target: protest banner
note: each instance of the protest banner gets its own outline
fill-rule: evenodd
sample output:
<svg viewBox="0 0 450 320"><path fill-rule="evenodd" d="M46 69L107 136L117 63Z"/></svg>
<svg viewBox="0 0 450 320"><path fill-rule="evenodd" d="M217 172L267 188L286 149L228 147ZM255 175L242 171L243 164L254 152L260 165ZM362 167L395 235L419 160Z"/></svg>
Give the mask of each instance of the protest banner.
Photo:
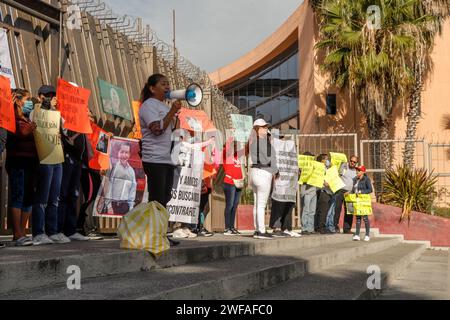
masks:
<svg viewBox="0 0 450 320"><path fill-rule="evenodd" d="M60 135L61 115L59 111L55 111L40 109L34 109L32 122L33 120L35 122L37 127L34 133L34 137L40 163L50 165L59 164L64 162L64 155Z"/></svg>
<svg viewBox="0 0 450 320"><path fill-rule="evenodd" d="M347 214L351 215L360 216L365 216L372 215L373 211L372 210L372 198L370 194L349 194L345 196L345 201L347 205Z"/></svg>
<svg viewBox="0 0 450 320"><path fill-rule="evenodd" d="M170 221L192 224L197 224L198 222L201 193L204 160L202 151L187 143L182 143L184 156L181 164L175 170L172 192L172 198L167 205L167 209L170 214Z"/></svg>
<svg viewBox="0 0 450 320"><path fill-rule="evenodd" d="M301 185L307 182L313 171L313 167L312 162L316 161L315 160L314 156L300 155L298 157L298 166L301 170L301 173L299 183Z"/></svg>
<svg viewBox="0 0 450 320"><path fill-rule="evenodd" d="M348 161L348 160L346 155L341 153L336 153L330 152L332 166L335 166L339 170L342 163L347 163Z"/></svg>
<svg viewBox="0 0 450 320"><path fill-rule="evenodd" d="M345 185L339 175L338 168L339 167L333 166L331 168L326 171L325 182L327 182L329 185L332 192L335 193L345 187Z"/></svg>
<svg viewBox="0 0 450 320"><path fill-rule="evenodd" d="M89 168L96 170L108 170L110 163L108 152L109 141L112 134L108 133L96 125L95 123L91 122L92 133L87 135L88 140L91 145L94 154L92 158L89 162Z"/></svg>
<svg viewBox="0 0 450 320"><path fill-rule="evenodd" d="M8 35L7 30L3 28L0 28L0 76L3 76L9 79L11 88L15 89L16 87L11 58L10 47L9 48Z"/></svg>
<svg viewBox="0 0 450 320"><path fill-rule="evenodd" d="M239 114L233 114L231 115L232 125L234 129L234 133L233 136L237 142L242 142L247 143L251 134L251 132L253 128L253 118L250 116L243 115Z"/></svg>
<svg viewBox="0 0 450 320"><path fill-rule="evenodd" d="M0 75L0 127L1 127L15 134L16 128L14 105L12 99L10 80L6 77Z"/></svg>
<svg viewBox="0 0 450 320"><path fill-rule="evenodd" d="M132 104L133 111L135 124L135 131L133 134L133 138L136 139L141 140L142 138L142 134L140 122L139 113L141 105L141 102L139 101L133 101Z"/></svg>
<svg viewBox="0 0 450 320"><path fill-rule="evenodd" d="M137 205L143 202L145 188L146 186L146 178L141 160L139 156L139 140L112 137L109 144L110 166L104 177L95 202L93 210L94 216L100 217L121 218L130 211Z"/></svg>
<svg viewBox="0 0 450 320"><path fill-rule="evenodd" d="M58 79L57 90L58 105L64 120L64 128L75 132L88 134L92 133L92 129L90 125L88 104L91 93L91 91L85 88L77 87L62 79Z"/></svg>
<svg viewBox="0 0 450 320"><path fill-rule="evenodd" d="M123 89L105 81L99 78L97 78L100 91L100 95L103 108L103 112L120 117L127 120L132 121L130 101L128 98L127 94Z"/></svg>
<svg viewBox="0 0 450 320"><path fill-rule="evenodd" d="M317 161L313 161L312 163L313 169L312 173L306 183L311 186L313 186L319 188L323 188L325 179L325 164L322 163Z"/></svg>
<svg viewBox="0 0 450 320"><path fill-rule="evenodd" d="M295 203L297 199L298 179L298 169L299 171L297 152L295 142L290 140L284 141L275 138L272 143L276 153L276 161L280 176L275 181L272 195L272 199L282 202L291 202Z"/></svg>
<svg viewBox="0 0 450 320"><path fill-rule="evenodd" d="M201 110L195 110L184 108L182 108L178 117L180 121L180 128L183 129L196 132L204 132L217 131L217 130L207 114Z"/></svg>

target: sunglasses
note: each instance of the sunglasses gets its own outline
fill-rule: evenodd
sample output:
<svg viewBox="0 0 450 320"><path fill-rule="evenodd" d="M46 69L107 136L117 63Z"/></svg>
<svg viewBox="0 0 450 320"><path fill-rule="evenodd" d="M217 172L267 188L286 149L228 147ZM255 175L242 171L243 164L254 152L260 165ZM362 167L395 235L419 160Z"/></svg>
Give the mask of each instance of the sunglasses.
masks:
<svg viewBox="0 0 450 320"><path fill-rule="evenodd" d="M350 161L350 163L354 164L358 164L358 161Z"/></svg>

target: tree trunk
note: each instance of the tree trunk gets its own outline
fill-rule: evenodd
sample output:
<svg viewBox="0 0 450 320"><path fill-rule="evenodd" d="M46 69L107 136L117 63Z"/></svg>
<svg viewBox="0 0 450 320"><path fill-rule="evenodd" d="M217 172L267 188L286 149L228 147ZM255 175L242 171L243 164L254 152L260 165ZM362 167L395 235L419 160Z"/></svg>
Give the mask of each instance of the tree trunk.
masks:
<svg viewBox="0 0 450 320"><path fill-rule="evenodd" d="M415 83L412 95L410 101L409 109L407 115L406 141L404 151L404 166L414 168L415 164L415 155L416 143L411 141L417 140L417 127L420 119L421 113L421 104L423 81L423 69L424 65L423 61L416 64L414 72L415 76Z"/></svg>

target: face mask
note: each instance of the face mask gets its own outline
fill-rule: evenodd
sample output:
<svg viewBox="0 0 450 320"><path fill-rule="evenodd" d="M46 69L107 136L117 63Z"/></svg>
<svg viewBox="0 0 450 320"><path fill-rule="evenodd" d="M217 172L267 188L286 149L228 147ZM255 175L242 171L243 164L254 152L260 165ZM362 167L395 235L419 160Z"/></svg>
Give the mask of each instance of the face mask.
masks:
<svg viewBox="0 0 450 320"><path fill-rule="evenodd" d="M327 168L330 168L331 166L331 161L330 160L326 160L326 163L325 164Z"/></svg>
<svg viewBox="0 0 450 320"><path fill-rule="evenodd" d="M22 106L22 111L25 116L29 116L34 107L33 102L31 101L26 101L24 104L23 108Z"/></svg>

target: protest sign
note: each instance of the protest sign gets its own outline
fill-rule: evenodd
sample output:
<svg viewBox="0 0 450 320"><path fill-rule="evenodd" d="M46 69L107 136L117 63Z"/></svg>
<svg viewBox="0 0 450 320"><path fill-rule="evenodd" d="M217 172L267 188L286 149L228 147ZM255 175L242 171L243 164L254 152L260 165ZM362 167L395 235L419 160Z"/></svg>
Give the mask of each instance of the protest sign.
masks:
<svg viewBox="0 0 450 320"><path fill-rule="evenodd" d="M323 188L325 179L325 164L322 163L317 161L313 161L312 163L313 169L312 173L306 183L311 186L313 186L319 188Z"/></svg>
<svg viewBox="0 0 450 320"><path fill-rule="evenodd" d="M146 179L141 160L139 156L139 140L134 140L114 137L110 139L109 147L110 161L110 168L104 177L96 199L94 205L94 216L103 217L120 218L129 212L137 205L142 203L146 184Z"/></svg>
<svg viewBox="0 0 450 320"><path fill-rule="evenodd" d="M335 193L345 187L345 185L339 175L338 168L339 167L333 166L331 168L326 171L325 182L327 182L329 185L332 192Z"/></svg>
<svg viewBox="0 0 450 320"><path fill-rule="evenodd" d="M276 160L280 175L278 179L275 180L272 198L277 201L284 202L291 202L295 203L297 199L298 177L298 160L296 146L294 141L283 141L275 138L272 143L276 153Z"/></svg>
<svg viewBox="0 0 450 320"><path fill-rule="evenodd" d="M345 154L340 153L336 153L330 152L332 166L336 166L339 171L341 164L344 163L348 162L347 157Z"/></svg>
<svg viewBox="0 0 450 320"><path fill-rule="evenodd" d="M301 170L300 181L299 179L299 184L303 184L307 182L313 171L313 167L312 162L316 161L315 160L314 156L300 155L298 157L298 165Z"/></svg>
<svg viewBox="0 0 450 320"><path fill-rule="evenodd" d="M35 122L37 127L34 133L35 141L40 163L50 165L59 164L64 162L64 155L60 135L61 116L59 111L55 111L40 109L34 109L32 122L33 120Z"/></svg>
<svg viewBox="0 0 450 320"><path fill-rule="evenodd" d="M237 142L242 142L247 143L251 134L251 132L253 128L253 118L250 116L243 115L237 114L232 114L231 117L232 123L234 130L234 137Z"/></svg>
<svg viewBox="0 0 450 320"><path fill-rule="evenodd" d="M127 120L132 121L130 102L128 98L127 93L123 89L105 81L99 78L98 79L98 83L100 91L100 95L103 108L103 112L120 117Z"/></svg>
<svg viewBox="0 0 450 320"><path fill-rule="evenodd" d="M88 134L93 132L90 125L88 104L91 91L85 88L77 87L62 79L58 79L57 92L58 105L64 120L64 128L75 132Z"/></svg>
<svg viewBox="0 0 450 320"><path fill-rule="evenodd" d="M15 89L16 87L13 70L12 64L7 30L0 28L0 76L3 76L9 79L11 88Z"/></svg>
<svg viewBox="0 0 450 320"><path fill-rule="evenodd" d="M87 135L87 137L94 153L92 158L89 162L89 168L96 170L109 170L109 159L108 150L109 142L111 135L99 127L94 123L91 122L92 133Z"/></svg>
<svg viewBox="0 0 450 320"><path fill-rule="evenodd" d="M373 211L372 210L372 199L370 194L349 194L345 196L345 201L347 205L347 214L352 215L361 216L365 216L372 215Z"/></svg>
<svg viewBox="0 0 450 320"><path fill-rule="evenodd" d="M207 114L201 110L194 110L190 109L182 108L178 117L180 121L180 128L196 132L202 132L217 131L217 130Z"/></svg>
<svg viewBox="0 0 450 320"><path fill-rule="evenodd" d="M10 80L4 76L0 76L0 127L1 127L15 134L16 128L14 105L12 99Z"/></svg>
<svg viewBox="0 0 450 320"><path fill-rule="evenodd" d="M132 104L133 111L135 123L135 129L134 127L135 132L133 134L133 138L136 139L141 140L142 138L142 134L140 122L139 113L141 105L141 102L139 101L133 101Z"/></svg>
<svg viewBox="0 0 450 320"><path fill-rule="evenodd" d="M175 170L174 181L172 189L172 198L167 205L167 209L170 214L170 221L192 224L198 224L199 209L201 194L203 167L204 163L203 152L200 150L187 143L182 143L183 153L184 153L183 162Z"/></svg>

